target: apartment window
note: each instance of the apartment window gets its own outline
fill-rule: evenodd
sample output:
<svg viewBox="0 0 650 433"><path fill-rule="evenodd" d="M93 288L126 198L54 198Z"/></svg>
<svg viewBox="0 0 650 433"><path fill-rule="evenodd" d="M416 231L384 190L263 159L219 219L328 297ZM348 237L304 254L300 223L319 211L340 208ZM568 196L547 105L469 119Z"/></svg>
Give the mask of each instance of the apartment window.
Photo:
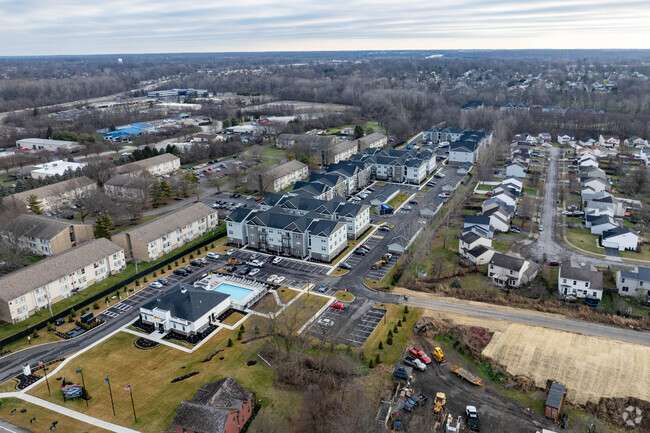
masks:
<svg viewBox="0 0 650 433"><path fill-rule="evenodd" d="M563 283L567 283L567 279L563 279Z"/></svg>
<svg viewBox="0 0 650 433"><path fill-rule="evenodd" d="M621 278L621 282L624 283L625 282L625 278L623 278L625 277Z"/></svg>
<svg viewBox="0 0 650 433"><path fill-rule="evenodd" d="M585 287L588 288L589 286L589 282L585 282Z"/></svg>
<svg viewBox="0 0 650 433"><path fill-rule="evenodd" d="M629 291L629 287L625 286L623 288L622 286L622 290L623 292L627 292Z"/></svg>
<svg viewBox="0 0 650 433"><path fill-rule="evenodd" d="M575 279L573 282L574 287L575 285L576 287L577 282Z"/></svg>

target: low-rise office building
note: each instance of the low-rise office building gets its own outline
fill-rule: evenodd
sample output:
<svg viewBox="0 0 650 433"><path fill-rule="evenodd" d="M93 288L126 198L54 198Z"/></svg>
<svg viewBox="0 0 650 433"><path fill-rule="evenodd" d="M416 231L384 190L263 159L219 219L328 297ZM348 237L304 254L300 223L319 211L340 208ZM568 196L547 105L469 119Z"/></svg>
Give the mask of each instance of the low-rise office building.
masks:
<svg viewBox="0 0 650 433"><path fill-rule="evenodd" d="M31 177L35 179L46 178L44 177L60 175L61 176L65 174L67 170L74 171L81 168L87 165L84 163L80 163L58 160L37 165L36 164L31 172Z"/></svg>
<svg viewBox="0 0 650 433"><path fill-rule="evenodd" d="M55 303L106 278L111 275L122 271L126 265L123 249L109 240L103 238L90 241L11 273L0 277L0 320L10 323L16 323L26 319L35 313L48 307L49 303Z"/></svg>
<svg viewBox="0 0 650 433"><path fill-rule="evenodd" d="M93 226L89 224L84 224L74 223L70 221L50 218L31 214L18 216L12 225L13 235L17 237L18 244L21 248L34 254L48 256L55 255L70 249L77 245L93 239Z"/></svg>
<svg viewBox="0 0 650 433"><path fill-rule="evenodd" d="M189 206L162 216L121 233L115 235L110 239L124 249L127 258L146 262L155 261L162 256L211 231L216 229L218 222L217 211L202 203L196 203Z"/></svg>
<svg viewBox="0 0 650 433"><path fill-rule="evenodd" d="M75 152L84 148L85 147L77 142L69 141L47 139L35 138L24 138L26 139L17 140L16 145L19 150L45 150L55 152L60 151Z"/></svg>

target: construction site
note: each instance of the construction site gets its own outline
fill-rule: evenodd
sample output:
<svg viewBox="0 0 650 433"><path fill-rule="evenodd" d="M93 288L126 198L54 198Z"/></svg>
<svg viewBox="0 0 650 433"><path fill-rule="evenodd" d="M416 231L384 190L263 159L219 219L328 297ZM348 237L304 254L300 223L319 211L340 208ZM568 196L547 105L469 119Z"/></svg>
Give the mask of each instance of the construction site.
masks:
<svg viewBox="0 0 650 433"><path fill-rule="evenodd" d="M474 431L495 432L595 432L624 431L633 432L650 431L646 414L650 407L649 384L650 350L645 346L600 339L542 328L495 322L491 328L478 326L477 319L422 317L403 352L403 361L393 370L394 394L383 401L377 415L377 422L394 431L457 433Z"/></svg>

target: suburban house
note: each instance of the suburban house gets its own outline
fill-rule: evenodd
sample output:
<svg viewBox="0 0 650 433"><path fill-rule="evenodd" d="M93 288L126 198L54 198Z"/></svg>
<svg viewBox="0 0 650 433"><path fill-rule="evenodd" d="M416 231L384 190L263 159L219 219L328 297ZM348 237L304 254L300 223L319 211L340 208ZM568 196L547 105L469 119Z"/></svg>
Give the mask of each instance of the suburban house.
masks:
<svg viewBox="0 0 650 433"><path fill-rule="evenodd" d="M575 137L570 135L564 134L558 134L557 140L559 144L569 145L573 145L577 144Z"/></svg>
<svg viewBox="0 0 650 433"><path fill-rule="evenodd" d="M133 176L124 174L114 176L104 184L104 191L108 196L117 200L122 200L135 201L144 204L151 200L151 192L153 187L156 182L154 178L145 176Z"/></svg>
<svg viewBox="0 0 650 433"><path fill-rule="evenodd" d="M14 236L16 236L19 247L33 254L47 256L55 255L70 249L77 245L93 239L93 226L90 224L75 223L71 221L51 218L31 214L27 215L21 215L14 219L11 226Z"/></svg>
<svg viewBox="0 0 650 433"><path fill-rule="evenodd" d="M517 196L511 192L507 190L496 192L490 199L503 201L507 206L512 207L516 207L517 201Z"/></svg>
<svg viewBox="0 0 650 433"><path fill-rule="evenodd" d="M41 164L35 165L33 170L31 172L31 177L35 179L44 178L50 176L55 176L57 175L62 176L69 170L73 172L87 165L85 163L81 163L58 160Z"/></svg>
<svg viewBox="0 0 650 433"><path fill-rule="evenodd" d="M117 174L125 174L135 176L139 176L142 172L146 171L155 176L160 176L174 172L180 169L180 158L170 153L164 153L164 154L119 166L115 169Z"/></svg>
<svg viewBox="0 0 650 433"><path fill-rule="evenodd" d="M41 208L44 213L56 212L57 210L67 208L77 199L85 194L97 189L97 183L86 176L82 176L60 182L8 196L2 199L3 206L7 207L15 205L28 207L29 198L34 195L40 203Z"/></svg>
<svg viewBox="0 0 650 433"><path fill-rule="evenodd" d="M602 235L604 231L611 230L619 227L622 225L619 221L608 215L601 215L595 216L591 215L587 215L585 219L585 224L587 228L590 228L591 234Z"/></svg>
<svg viewBox="0 0 650 433"><path fill-rule="evenodd" d="M571 260L569 264L563 263L560 267L558 278L558 291L560 295L569 298L584 298L598 300L602 300L603 288L603 274L596 268L590 264L582 266Z"/></svg>
<svg viewBox="0 0 650 433"><path fill-rule="evenodd" d="M506 166L506 176L510 177L525 178L526 176L527 167L523 164L518 162L514 162Z"/></svg>
<svg viewBox="0 0 650 433"><path fill-rule="evenodd" d="M127 258L147 262L153 261L181 246L217 228L218 222L217 211L202 203L196 203L186 207L162 216L123 232L114 235L111 240L124 249Z"/></svg>
<svg viewBox="0 0 650 433"><path fill-rule="evenodd" d="M254 405L253 394L229 376L214 383L205 384L197 391L192 400L181 402L172 422L175 433L239 433L250 419L252 415Z"/></svg>
<svg viewBox="0 0 650 433"><path fill-rule="evenodd" d="M542 133L538 134L537 138L537 142L540 143L550 143L552 142L552 138L551 134L546 132L547 133Z"/></svg>
<svg viewBox="0 0 650 433"><path fill-rule="evenodd" d="M608 215L621 217L625 215L626 208L625 203L610 195L586 201L584 209L586 215Z"/></svg>
<svg viewBox="0 0 650 433"><path fill-rule="evenodd" d="M48 307L49 303L55 303L106 278L111 275L122 271L126 265L123 249L109 240L102 238L89 241L18 270L0 277L0 320L10 323L16 323L26 319L35 313Z"/></svg>
<svg viewBox="0 0 650 433"><path fill-rule="evenodd" d="M24 138L16 141L16 147L20 150L44 150L54 152L69 152L73 153L77 151L81 150L85 147L77 142L59 140L35 138Z"/></svg>
<svg viewBox="0 0 650 433"><path fill-rule="evenodd" d="M522 258L495 252L489 262L488 275L498 286L507 286L516 288L533 280L536 276L539 270L538 265Z"/></svg>
<svg viewBox="0 0 650 433"><path fill-rule="evenodd" d="M637 297L642 296L647 296L650 286L650 267L637 266L633 271L617 271L616 276L616 286L620 295Z"/></svg>
<svg viewBox="0 0 650 433"><path fill-rule="evenodd" d="M468 232L461 236L459 243L459 253L462 257L467 259L476 265L488 263L491 259L494 252L491 239L479 235L473 232Z"/></svg>
<svg viewBox="0 0 650 433"><path fill-rule="evenodd" d="M523 182L521 178L515 177L507 177L502 180L501 184L504 185L512 186L513 187L520 192L522 192L521 191L523 187Z"/></svg>
<svg viewBox="0 0 650 433"><path fill-rule="evenodd" d="M500 206L496 206L491 208L485 212L483 212L481 216L488 217L490 221L490 225L496 230L503 232L509 231L510 227L510 219L511 215L504 207Z"/></svg>
<svg viewBox="0 0 650 433"><path fill-rule="evenodd" d="M222 292L204 289L185 284L179 284L140 307L140 318L143 323L152 326L161 333L173 332L183 336L191 336L200 334L210 326L216 324L221 315L230 308L230 296Z"/></svg>
<svg viewBox="0 0 650 433"><path fill-rule="evenodd" d="M599 141L600 145L604 147L609 148L619 147L620 143L620 139L618 136L608 135L602 135L602 133L599 137Z"/></svg>
<svg viewBox="0 0 650 433"><path fill-rule="evenodd" d="M484 237L492 238L493 236L494 229L491 225L490 218L486 216L465 215L463 230L463 234L470 229L475 227L479 229L481 234L485 233Z"/></svg>
<svg viewBox="0 0 650 433"><path fill-rule="evenodd" d="M581 181L582 187L586 187L591 188L594 192L598 192L605 191L610 189L610 185L608 180L602 178L596 177L588 177Z"/></svg>
<svg viewBox="0 0 650 433"><path fill-rule="evenodd" d="M297 160L291 160L271 168L263 174L259 174L263 179L262 183L264 192L272 192L276 193L307 177L309 172L307 165Z"/></svg>
<svg viewBox="0 0 650 433"><path fill-rule="evenodd" d="M604 248L615 248L620 251L633 250L637 250L638 240L638 233L634 230L628 227L620 227L602 232L602 239L601 243Z"/></svg>
<svg viewBox="0 0 650 433"><path fill-rule="evenodd" d="M589 167L584 167L579 169L580 183L589 178L594 178L594 177L603 179L607 181L608 178L605 172L601 169L597 167L591 167L587 166Z"/></svg>
<svg viewBox="0 0 650 433"><path fill-rule="evenodd" d="M467 162L458 166L456 172L461 175L465 175L469 173L473 167L473 164L469 162Z"/></svg>
<svg viewBox="0 0 650 433"><path fill-rule="evenodd" d="M624 140L624 144L627 146L636 147L634 148L644 147L648 145L648 144L647 140L637 136L633 136L626 139Z"/></svg>

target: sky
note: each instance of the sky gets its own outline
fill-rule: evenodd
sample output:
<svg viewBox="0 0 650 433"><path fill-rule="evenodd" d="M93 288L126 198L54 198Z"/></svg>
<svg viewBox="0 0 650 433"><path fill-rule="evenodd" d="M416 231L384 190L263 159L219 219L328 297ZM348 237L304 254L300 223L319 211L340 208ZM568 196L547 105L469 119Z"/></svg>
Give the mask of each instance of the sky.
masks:
<svg viewBox="0 0 650 433"><path fill-rule="evenodd" d="M650 0L444 0L188 0L0 0L0 56L83 54L268 51L498 49L629 49L650 48Z"/></svg>

